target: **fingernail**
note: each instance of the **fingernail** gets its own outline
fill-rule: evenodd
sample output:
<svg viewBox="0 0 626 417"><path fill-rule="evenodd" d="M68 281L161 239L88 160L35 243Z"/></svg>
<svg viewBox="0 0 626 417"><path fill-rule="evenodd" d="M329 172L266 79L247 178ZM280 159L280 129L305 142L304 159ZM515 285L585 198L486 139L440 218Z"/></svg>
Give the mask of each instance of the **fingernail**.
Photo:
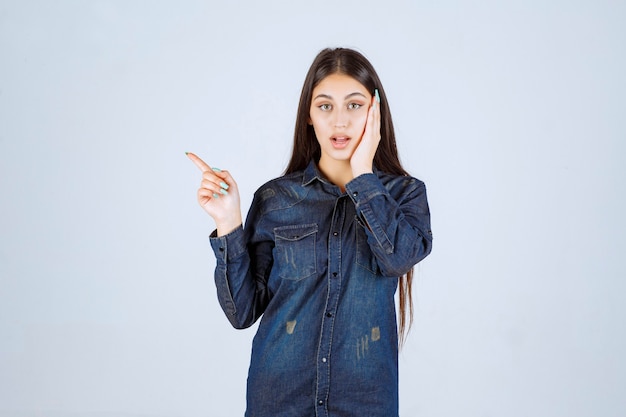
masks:
<svg viewBox="0 0 626 417"><path fill-rule="evenodd" d="M188 155L190 153L186 151L185 150L185 155Z"/></svg>
<svg viewBox="0 0 626 417"><path fill-rule="evenodd" d="M221 172L221 169L214 167L211 169L216 172Z"/></svg>
<svg viewBox="0 0 626 417"><path fill-rule="evenodd" d="M220 186L225 190L229 189L229 185L224 182L220 182Z"/></svg>
<svg viewBox="0 0 626 417"><path fill-rule="evenodd" d="M219 198L219 194L215 193L213 193L213 198L217 198L215 199Z"/></svg>
<svg viewBox="0 0 626 417"><path fill-rule="evenodd" d="M228 195L228 191L224 190L226 189L221 189L220 192L224 195Z"/></svg>
<svg viewBox="0 0 626 417"><path fill-rule="evenodd" d="M379 89L375 89L375 94L376 100L379 104L381 100L380 101L380 96L378 90Z"/></svg>

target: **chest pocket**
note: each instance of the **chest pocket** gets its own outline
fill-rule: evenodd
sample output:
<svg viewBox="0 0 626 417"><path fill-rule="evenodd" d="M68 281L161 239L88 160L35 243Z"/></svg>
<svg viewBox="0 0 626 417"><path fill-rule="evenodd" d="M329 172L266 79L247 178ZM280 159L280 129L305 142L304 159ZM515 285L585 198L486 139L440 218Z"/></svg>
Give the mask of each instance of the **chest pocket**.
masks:
<svg viewBox="0 0 626 417"><path fill-rule="evenodd" d="M278 274L281 278L289 280L300 280L308 277L316 273L316 241L318 229L317 224L308 224L306 225L298 225L278 227L274 229L275 239L275 252L274 267L278 267Z"/></svg>
<svg viewBox="0 0 626 417"><path fill-rule="evenodd" d="M355 216L356 250L356 263L360 266L375 274L378 272L378 265L376 259L371 250L367 241L367 235L365 231L367 227L361 219L357 216Z"/></svg>

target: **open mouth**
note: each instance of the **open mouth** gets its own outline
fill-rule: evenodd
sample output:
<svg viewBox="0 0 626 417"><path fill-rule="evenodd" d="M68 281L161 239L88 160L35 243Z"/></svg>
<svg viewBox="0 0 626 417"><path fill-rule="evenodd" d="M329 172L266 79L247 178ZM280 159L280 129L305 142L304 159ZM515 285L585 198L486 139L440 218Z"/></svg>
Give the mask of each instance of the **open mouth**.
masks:
<svg viewBox="0 0 626 417"><path fill-rule="evenodd" d="M334 148L339 149L346 147L350 139L349 137L341 136L337 137L330 138Z"/></svg>

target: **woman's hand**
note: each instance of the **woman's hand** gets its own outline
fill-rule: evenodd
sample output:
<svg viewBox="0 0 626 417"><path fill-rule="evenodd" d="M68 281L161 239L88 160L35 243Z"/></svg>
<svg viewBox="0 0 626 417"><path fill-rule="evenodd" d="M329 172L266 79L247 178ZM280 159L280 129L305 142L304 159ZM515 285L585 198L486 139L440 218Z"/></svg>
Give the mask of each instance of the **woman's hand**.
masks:
<svg viewBox="0 0 626 417"><path fill-rule="evenodd" d="M228 171L222 171L216 168L212 168L196 155L192 153L186 153L190 160L199 168L202 173L202 181L197 193L197 198L200 205L214 220L216 224L218 236L222 236L230 232L242 224L242 219L240 207L240 199L237 184Z"/></svg>
<svg viewBox="0 0 626 417"><path fill-rule="evenodd" d="M354 179L363 173L373 173L373 160L377 149L381 139L380 126L380 106L377 89L375 95L372 100L368 115L363 135L359 144L352 156L350 162Z"/></svg>

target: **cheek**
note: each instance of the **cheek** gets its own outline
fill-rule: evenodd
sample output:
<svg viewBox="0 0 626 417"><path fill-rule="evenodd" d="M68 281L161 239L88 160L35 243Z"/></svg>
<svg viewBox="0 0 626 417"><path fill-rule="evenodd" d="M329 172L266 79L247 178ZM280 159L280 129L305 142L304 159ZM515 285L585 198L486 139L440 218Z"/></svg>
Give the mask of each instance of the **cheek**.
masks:
<svg viewBox="0 0 626 417"><path fill-rule="evenodd" d="M360 129L364 129L367 121L368 112L367 111L359 112L360 113L354 115L352 119L352 124Z"/></svg>
<svg viewBox="0 0 626 417"><path fill-rule="evenodd" d="M324 137L325 133L319 122L319 120L311 119L310 124L313 128L316 138L319 143L320 137Z"/></svg>
<svg viewBox="0 0 626 417"><path fill-rule="evenodd" d="M312 125L316 133L321 132L327 129L328 121L323 116L317 115L313 117L309 115L309 124Z"/></svg>

